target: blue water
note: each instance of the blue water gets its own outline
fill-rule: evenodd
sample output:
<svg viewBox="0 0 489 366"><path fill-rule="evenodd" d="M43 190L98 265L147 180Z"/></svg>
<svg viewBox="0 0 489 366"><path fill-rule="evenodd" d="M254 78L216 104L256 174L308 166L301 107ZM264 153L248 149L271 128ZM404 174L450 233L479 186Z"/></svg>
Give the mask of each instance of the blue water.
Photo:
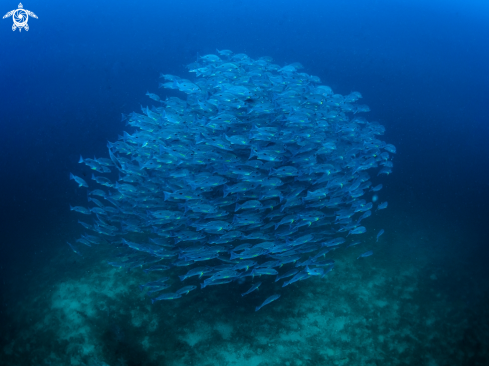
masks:
<svg viewBox="0 0 489 366"><path fill-rule="evenodd" d="M460 2L384 1L186 1L170 2L23 2L39 19L29 18L29 31L12 31L12 17L0 21L0 188L0 365L97 365L168 365L193 364L246 365L400 364L441 365L450 364L485 365L489 363L488 345L488 270L489 134L489 7L485 1ZM65 244L83 233L68 205L85 200L86 192L69 181L69 173L92 174L78 164L79 155L108 157L106 142L113 141L127 129L120 117L149 103L145 92L158 92L159 72L193 79L185 66L205 54L216 53L216 49L229 49L252 57L271 56L281 66L300 61L306 73L319 76L322 82L343 96L357 90L371 109L367 119L380 122L386 129L384 140L397 146L393 172L382 180L381 200L389 200L389 209L372 217L368 239L374 243L377 231L385 229L373 256L351 264L346 257L336 258L345 264L323 283L315 282L292 289L278 301L260 310L270 312L256 316L253 309L267 294L246 302L218 287L179 303L152 304L140 294L134 277L106 266L103 251L81 260ZM3 1L0 14L17 8L18 4Z"/></svg>

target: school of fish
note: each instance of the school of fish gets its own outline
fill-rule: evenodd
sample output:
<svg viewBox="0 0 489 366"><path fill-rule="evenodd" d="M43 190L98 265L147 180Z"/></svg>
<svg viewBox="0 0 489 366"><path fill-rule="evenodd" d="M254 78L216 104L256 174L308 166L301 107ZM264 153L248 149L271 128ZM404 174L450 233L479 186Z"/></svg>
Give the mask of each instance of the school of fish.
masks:
<svg viewBox="0 0 489 366"><path fill-rule="evenodd" d="M369 121L359 114L370 111L368 106L356 103L363 96L357 91L344 96L336 94L317 77L299 71L303 65L296 63L280 67L267 56L254 60L244 54L235 54L227 49L201 57L187 68L196 76L193 81L162 73L160 87L170 89L173 96L162 99L157 94L147 93L156 105L122 117L132 129L108 144L109 158L80 158L93 172L92 179L98 186L94 189L82 177L69 174L79 187L87 187L90 206L70 206L71 210L93 218L91 222L78 220L88 232L76 241L85 245L110 245L114 253L108 264L118 268L141 268L148 273L164 272L169 275L140 286L153 301L177 299L197 288L234 283L243 284L249 276L250 288L243 296L259 288L261 280L282 281L282 287L313 277L323 277L334 267L334 260L327 259L327 253L338 248L358 245L359 241L346 242L368 231L361 221L371 216L375 201L367 197L369 192L378 192L383 185L372 186L369 171L376 176L391 174L393 165L391 158L397 148L378 139L386 130L378 123ZM281 294L272 294L256 310L279 298ZM387 207L387 202L376 204L377 211ZM81 255L77 245L68 243L74 252ZM357 258L369 257L373 251L368 251Z"/></svg>

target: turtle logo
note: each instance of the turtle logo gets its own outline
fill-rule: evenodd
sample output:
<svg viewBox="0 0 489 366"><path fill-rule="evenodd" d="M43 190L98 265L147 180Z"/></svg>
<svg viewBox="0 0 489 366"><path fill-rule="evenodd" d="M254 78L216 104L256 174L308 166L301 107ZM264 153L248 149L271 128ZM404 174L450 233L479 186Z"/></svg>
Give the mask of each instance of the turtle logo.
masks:
<svg viewBox="0 0 489 366"><path fill-rule="evenodd" d="M29 29L29 27L27 23L28 21L29 16L31 16L37 19L38 18L33 12L23 9L23 5L19 2L18 8L9 12L5 15L4 14L3 19L12 16L14 25L13 23L12 30L15 31L18 27L19 33L23 27L27 32Z"/></svg>

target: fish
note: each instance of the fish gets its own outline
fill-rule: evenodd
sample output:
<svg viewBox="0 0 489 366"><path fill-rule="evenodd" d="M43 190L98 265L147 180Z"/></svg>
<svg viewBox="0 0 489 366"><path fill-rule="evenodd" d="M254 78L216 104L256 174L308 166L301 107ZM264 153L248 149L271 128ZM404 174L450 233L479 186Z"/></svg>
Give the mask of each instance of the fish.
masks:
<svg viewBox="0 0 489 366"><path fill-rule="evenodd" d="M83 238L89 242L93 244L99 245L104 244L108 244L108 241L103 238L98 237L93 235L85 234L81 236Z"/></svg>
<svg viewBox="0 0 489 366"><path fill-rule="evenodd" d="M80 177L76 176L71 173L70 174L70 180L75 180L76 183L79 184L79 187L89 187L85 180L84 180Z"/></svg>
<svg viewBox="0 0 489 366"><path fill-rule="evenodd" d="M188 285L190 286L185 286L176 291L175 293L180 295L187 294L191 291L197 288L197 286L193 285Z"/></svg>
<svg viewBox="0 0 489 366"><path fill-rule="evenodd" d="M306 271L302 271L298 273L288 281L285 281L282 286L283 287L285 287L289 285L298 281L306 279L310 277L308 273Z"/></svg>
<svg viewBox="0 0 489 366"><path fill-rule="evenodd" d="M226 56L228 57L232 55L233 53L232 51L228 50L220 50L216 49L217 52L222 56Z"/></svg>
<svg viewBox="0 0 489 366"><path fill-rule="evenodd" d="M295 220L296 216L294 215L289 215L281 219L281 221L275 225L275 231L280 225L287 224L292 224Z"/></svg>
<svg viewBox="0 0 489 366"><path fill-rule="evenodd" d="M80 238L75 241L83 244L89 247L91 247L91 243L86 239L84 238Z"/></svg>
<svg viewBox="0 0 489 366"><path fill-rule="evenodd" d="M172 300L177 299L181 297L181 294L175 293L165 293L155 298L151 299L153 305L156 301L165 300Z"/></svg>
<svg viewBox="0 0 489 366"><path fill-rule="evenodd" d="M290 270L284 274L281 275L277 275L275 282L276 282L284 278L290 277L295 275L300 271L296 269L291 269L293 270Z"/></svg>
<svg viewBox="0 0 489 366"><path fill-rule="evenodd" d="M262 307L280 298L282 296L279 294L274 294L266 299L261 305L256 307L255 310L256 311L260 310Z"/></svg>
<svg viewBox="0 0 489 366"><path fill-rule="evenodd" d="M80 206L74 206L74 207L70 205L70 209L71 211L75 211L86 215L91 215L92 211L84 207Z"/></svg>
<svg viewBox="0 0 489 366"><path fill-rule="evenodd" d="M96 189L88 193L90 195L94 195L99 196L104 198L108 195L105 192L99 189Z"/></svg>
<svg viewBox="0 0 489 366"><path fill-rule="evenodd" d="M89 167L91 169L96 171L102 173L110 172L110 169L105 166L102 165L95 160L93 159L87 158L85 159L80 155L79 163L83 163ZM71 172L70 174L70 180L71 178Z"/></svg>
<svg viewBox="0 0 489 366"><path fill-rule="evenodd" d="M368 251L360 255L357 259L363 258L366 257L373 255L373 251Z"/></svg>
<svg viewBox="0 0 489 366"><path fill-rule="evenodd" d="M270 275L278 275L278 271L272 268L255 268L254 270L253 268L252 274L253 276Z"/></svg>
<svg viewBox="0 0 489 366"><path fill-rule="evenodd" d="M382 203L381 203L377 206L377 210L379 210L387 208L388 204L388 202L384 202Z"/></svg>
<svg viewBox="0 0 489 366"><path fill-rule="evenodd" d="M209 62L214 63L222 60L217 56L212 54L207 54L209 55L202 56L201 59L206 61ZM225 54L229 55L229 53L227 53L231 51L226 52L226 50L224 50ZM221 52L223 52L222 50Z"/></svg>
<svg viewBox="0 0 489 366"><path fill-rule="evenodd" d="M378 233L376 237L376 242L378 242L379 237L384 233L384 229L381 229Z"/></svg>
<svg viewBox="0 0 489 366"><path fill-rule="evenodd" d="M75 254L79 255L79 256L83 257L83 256L73 245L68 242L67 243Z"/></svg>
<svg viewBox="0 0 489 366"><path fill-rule="evenodd" d="M79 220L78 219L78 223L82 225L84 228L88 229L92 229L92 225L86 223Z"/></svg>
<svg viewBox="0 0 489 366"><path fill-rule="evenodd" d="M158 102L161 102L161 100L159 96L155 94L147 92L146 95L147 96L152 99Z"/></svg>
<svg viewBox="0 0 489 366"><path fill-rule="evenodd" d="M329 259L325 259L327 260L317 261L312 264L315 266L327 267L328 266L334 266L335 262L336 261Z"/></svg>
<svg viewBox="0 0 489 366"><path fill-rule="evenodd" d="M396 153L396 147L394 145L390 144L385 144L383 148L387 151L391 153Z"/></svg>
<svg viewBox="0 0 489 366"><path fill-rule="evenodd" d="M236 212L243 209L258 209L264 206L262 204L260 201L256 200L249 200L240 205L238 202L236 205L236 207L234 212Z"/></svg>
<svg viewBox="0 0 489 366"><path fill-rule="evenodd" d="M366 232L366 228L364 226L360 226L355 228L351 230L350 230L347 236L351 234L362 234Z"/></svg>
<svg viewBox="0 0 489 366"><path fill-rule="evenodd" d="M380 184L376 186L371 188L371 191L377 192L381 190L383 187L383 186L384 185Z"/></svg>
<svg viewBox="0 0 489 366"><path fill-rule="evenodd" d="M213 285L220 285L229 283L233 281L235 279L231 278L223 278L221 279L209 279L205 281L203 282L205 283L201 283L201 289L205 288L206 286Z"/></svg>
<svg viewBox="0 0 489 366"><path fill-rule="evenodd" d="M392 173L395 147L379 139L386 132L383 125L367 120L368 106L359 103L363 95L355 90L347 95L335 94L330 86L323 85L319 77L303 72L303 66L296 62L280 66L267 56L255 58L228 50L216 50L216 54L206 54L188 65L189 77L161 73L159 86L171 92L165 98L153 93L145 93L158 106L141 106L140 110L123 114L122 119L130 129L121 133L116 141L107 142L107 156L92 159L80 157L79 161L93 170L87 204L79 203L69 209L87 215L88 219L79 223L90 233L73 240L86 245L103 245L115 249L107 252L105 262L117 268L141 268L143 273L166 272L168 280L151 281L140 286L148 293L164 289L176 279L185 282L185 288L153 298L152 302L167 299L176 299L198 287L203 294L212 286L227 286L231 289L244 283L253 284L254 276L261 276L263 283L283 280L282 288L312 277L322 277L334 267L334 261L324 257L346 242L345 236L366 233L383 176ZM71 173L70 177L81 187L88 187L85 181ZM377 211L387 208L387 202L376 206ZM380 176L372 186L372 172ZM372 199L367 199L369 192L374 192Z"/></svg>
<svg viewBox="0 0 489 366"><path fill-rule="evenodd" d="M256 290L258 290L259 286L263 283L262 282L258 282L252 286L249 290L244 293L241 294L241 296L244 296Z"/></svg>
<svg viewBox="0 0 489 366"><path fill-rule="evenodd" d="M147 273L157 271L164 271L170 269L170 267L166 265L156 265L149 268L144 269L143 271Z"/></svg>
<svg viewBox="0 0 489 366"><path fill-rule="evenodd" d="M388 175L392 173L392 169L389 167L385 167L383 168L378 172L377 176L381 175L383 174Z"/></svg>
<svg viewBox="0 0 489 366"><path fill-rule="evenodd" d="M369 210L367 211L365 211L363 215L358 219L357 224L361 224L360 223L362 220L371 216L371 211Z"/></svg>
<svg viewBox="0 0 489 366"><path fill-rule="evenodd" d="M347 241L346 240L346 239L342 237L338 237L340 238L332 239L330 240L322 243L321 246L328 247L334 247L342 244Z"/></svg>
<svg viewBox="0 0 489 366"><path fill-rule="evenodd" d="M232 269L237 270L243 270L243 269L247 271L252 267L256 266L257 264L257 262L256 261L248 260L245 260L241 261L232 267Z"/></svg>
<svg viewBox="0 0 489 366"><path fill-rule="evenodd" d="M347 248L349 247L358 245L364 243L360 241L355 241L351 243L347 246Z"/></svg>
<svg viewBox="0 0 489 366"><path fill-rule="evenodd" d="M314 268L310 269L307 265L305 270L309 276L323 276L324 274L324 269L322 268Z"/></svg>
<svg viewBox="0 0 489 366"><path fill-rule="evenodd" d="M98 176L95 176L93 173L91 179L96 181L97 183L111 188L115 186L114 185L107 177ZM88 185L87 186L88 188Z"/></svg>
<svg viewBox="0 0 489 366"><path fill-rule="evenodd" d="M183 281L188 278L194 276L198 276L198 278L202 277L204 273L209 272L210 268L208 267L198 267L190 270L184 275L179 276L180 280Z"/></svg>
<svg viewBox="0 0 489 366"><path fill-rule="evenodd" d="M148 290L147 293L148 294L150 294L161 291L170 287L171 287L171 285L166 283L160 283L162 284L148 286L144 287ZM136 267L137 266L141 265L139 263L135 263ZM141 290L144 290L144 288L141 288ZM151 295L147 295L149 296Z"/></svg>
<svg viewBox="0 0 489 366"><path fill-rule="evenodd" d="M150 287L159 286L163 284L170 279L168 278L170 277L164 277L158 280L149 282L142 285L140 285L141 290L146 287Z"/></svg>

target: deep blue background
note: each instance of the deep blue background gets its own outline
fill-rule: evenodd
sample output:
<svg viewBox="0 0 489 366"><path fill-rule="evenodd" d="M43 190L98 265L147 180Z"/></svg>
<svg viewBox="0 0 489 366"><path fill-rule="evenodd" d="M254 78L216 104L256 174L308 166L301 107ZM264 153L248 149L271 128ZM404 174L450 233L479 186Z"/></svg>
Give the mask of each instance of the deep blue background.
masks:
<svg viewBox="0 0 489 366"><path fill-rule="evenodd" d="M3 283L13 284L22 273L47 263L48 257L61 247L70 253L65 243L78 233L77 216L68 211L69 204L83 204L85 193L68 180L70 170L79 176L88 169L77 163L79 154L106 156L106 140L114 141L124 128L119 116L151 102L144 95L148 90L156 93L159 72L189 77L185 65L202 55L224 48L256 58L267 55L280 64L298 61L305 66L305 72L318 76L337 93L361 92L372 111L367 117L381 122L387 129L385 140L397 145L394 173L385 180L385 194L389 199L393 223L402 227L405 217L421 215L470 233L471 241L459 243L461 248L487 256L489 204L489 6L482 2L400 1L390 0L368 1L240 1L216 0L120 2L110 1L41 1L28 1L22 5L38 15L39 19L29 19L29 32L11 32L12 18L0 20L0 261ZM0 1L2 15L17 7L17 2Z"/></svg>

